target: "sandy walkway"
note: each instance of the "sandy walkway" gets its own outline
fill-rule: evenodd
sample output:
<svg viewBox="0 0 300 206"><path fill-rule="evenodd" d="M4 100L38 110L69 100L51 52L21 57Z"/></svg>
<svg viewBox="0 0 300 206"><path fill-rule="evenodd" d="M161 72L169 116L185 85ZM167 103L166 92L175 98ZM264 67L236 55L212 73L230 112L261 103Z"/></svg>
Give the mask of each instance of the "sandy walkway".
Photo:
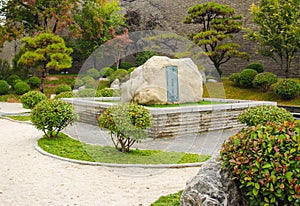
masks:
<svg viewBox="0 0 300 206"><path fill-rule="evenodd" d="M0 206L38 206L43 205L60 206L75 205L86 206L90 205L115 206L149 205L153 202L160 196L179 191L180 189L184 189L186 181L197 173L198 168L193 168L160 170L130 169L123 169L92 166L79 165L58 160L42 155L34 149L33 144L42 134L36 130L33 126L0 119Z"/></svg>

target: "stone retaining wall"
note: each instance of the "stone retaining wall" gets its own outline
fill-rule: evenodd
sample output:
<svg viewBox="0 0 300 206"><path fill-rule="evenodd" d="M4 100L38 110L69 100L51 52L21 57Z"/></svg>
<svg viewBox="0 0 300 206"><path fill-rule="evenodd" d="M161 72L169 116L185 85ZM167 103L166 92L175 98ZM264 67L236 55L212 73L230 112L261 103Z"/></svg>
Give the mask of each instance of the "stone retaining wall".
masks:
<svg viewBox="0 0 300 206"><path fill-rule="evenodd" d="M276 102L253 101L239 100L234 100L205 98L204 100L218 102L227 102L222 104L199 105L165 108L153 108L147 107L153 118L153 124L149 131L149 136L153 138L172 137L198 134L202 132L213 130L233 128L243 126L237 121L237 116L246 108L260 105L271 104L276 105ZM73 104L75 110L80 116L79 121L90 124L97 125L97 117L107 108L115 104L111 102L101 102L101 100L118 100L118 98L70 98L64 100Z"/></svg>

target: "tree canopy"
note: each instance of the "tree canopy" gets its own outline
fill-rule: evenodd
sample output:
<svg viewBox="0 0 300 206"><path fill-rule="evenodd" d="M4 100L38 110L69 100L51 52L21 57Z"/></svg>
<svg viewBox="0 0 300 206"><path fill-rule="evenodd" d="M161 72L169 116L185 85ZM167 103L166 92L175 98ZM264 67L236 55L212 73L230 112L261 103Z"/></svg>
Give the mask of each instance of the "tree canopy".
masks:
<svg viewBox="0 0 300 206"><path fill-rule="evenodd" d="M62 70L60 69L70 68L72 65L72 59L69 55L74 51L70 48L67 48L63 39L57 35L51 34L53 33L42 33L38 35L33 38L27 37L22 38L22 46L20 52L22 54L19 60L18 59L18 64L30 66L31 67L42 72L42 80L40 90L42 93L44 90L44 85L45 79L49 69Z"/></svg>
<svg viewBox="0 0 300 206"><path fill-rule="evenodd" d="M299 20L300 12L300 0L261 0L258 6L253 4L251 7L251 13L254 21L258 26L258 30L251 30L247 36L252 40L258 42L258 52L263 55L272 58L275 62L279 64L281 69L285 74L288 78L291 64L294 57L295 53L299 51L300 47L300 24Z"/></svg>
<svg viewBox="0 0 300 206"><path fill-rule="evenodd" d="M197 4L193 6L188 9L188 14L185 19L183 23L190 24L195 24L199 25L198 33L191 33L187 36L195 43L200 46L204 49L204 53L209 57L214 64L219 73L221 74L220 66L225 63L229 61L232 57L245 58L249 59L249 54L245 52L238 51L239 45L231 41L236 33L240 32L243 28L241 20L243 18L242 15L236 15L235 10L229 6L216 3L210 1L209 3Z"/></svg>

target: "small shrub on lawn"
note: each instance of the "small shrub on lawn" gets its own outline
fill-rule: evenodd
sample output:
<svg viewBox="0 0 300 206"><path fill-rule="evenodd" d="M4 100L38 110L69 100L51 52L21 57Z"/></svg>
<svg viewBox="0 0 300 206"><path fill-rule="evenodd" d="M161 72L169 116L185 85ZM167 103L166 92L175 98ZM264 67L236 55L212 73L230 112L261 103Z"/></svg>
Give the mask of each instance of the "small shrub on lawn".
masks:
<svg viewBox="0 0 300 206"><path fill-rule="evenodd" d="M98 79L100 76L100 74L98 70L94 68L90 68L92 69L87 70L87 75L95 79Z"/></svg>
<svg viewBox="0 0 300 206"><path fill-rule="evenodd" d="M274 92L282 98L282 99L287 100L297 97L300 93L300 85L297 81L289 79L285 79L277 83L274 87Z"/></svg>
<svg viewBox="0 0 300 206"><path fill-rule="evenodd" d="M263 92L267 92L272 84L276 83L277 81L277 75L274 74L270 72L263 72L256 75L253 81L253 85L260 88Z"/></svg>
<svg viewBox="0 0 300 206"><path fill-rule="evenodd" d="M30 87L34 89L34 88L38 88L39 87L41 83L41 79L40 78L36 76L33 76L29 78L28 81L27 81L30 86Z"/></svg>
<svg viewBox="0 0 300 206"><path fill-rule="evenodd" d="M46 137L51 138L57 137L58 133L67 126L78 119L78 115L73 111L73 107L68 103L64 101L56 99L52 99L54 100L46 100L42 101L35 106L31 113L31 120L33 124L38 130L42 130L44 133Z"/></svg>
<svg viewBox="0 0 300 206"><path fill-rule="evenodd" d="M82 86L84 85L84 83L82 79L77 79L72 83L74 84L73 88L77 89Z"/></svg>
<svg viewBox="0 0 300 206"><path fill-rule="evenodd" d="M224 167L229 169L232 173L239 187L247 198L250 206L265 205L300 206L300 154L299 150L300 134L300 121L296 122L288 122L280 123L270 122L264 125L261 124L243 129L223 144L220 152Z"/></svg>
<svg viewBox="0 0 300 206"><path fill-rule="evenodd" d="M62 93L63 92L67 92L72 91L72 88L68 85L60 85L55 88L55 93L58 94Z"/></svg>
<svg viewBox="0 0 300 206"><path fill-rule="evenodd" d="M30 90L30 86L25 82L23 81L19 81L21 82L17 82L14 86L15 93L19 95L22 95L26 93Z"/></svg>
<svg viewBox="0 0 300 206"><path fill-rule="evenodd" d="M74 95L73 91L70 91L66 92L62 92L54 97L56 98L54 99L66 98L70 98L74 97Z"/></svg>
<svg viewBox="0 0 300 206"><path fill-rule="evenodd" d="M239 81L240 85L246 88L250 88L254 85L252 83L256 75L258 74L256 70L250 69L244 69L240 74L240 79Z"/></svg>
<svg viewBox="0 0 300 206"><path fill-rule="evenodd" d="M105 88L103 89L102 89L96 92L96 96L99 97L106 97L121 96L117 94L120 94L119 90L114 89L110 88Z"/></svg>
<svg viewBox="0 0 300 206"><path fill-rule="evenodd" d="M29 91L21 96L21 102L23 106L23 108L29 109L33 109L35 106L37 104L42 101L47 99L46 95L40 92L36 91Z"/></svg>
<svg viewBox="0 0 300 206"><path fill-rule="evenodd" d="M264 71L264 69L262 64L258 62L253 62L249 64L248 64L245 69L251 69L255 70L259 73L265 72Z"/></svg>
<svg viewBox="0 0 300 206"><path fill-rule="evenodd" d="M262 106L252 107L248 108L241 113L238 117L239 122L248 126L254 126L258 124L263 124L269 122L281 122L289 120L293 121L294 119L293 115L288 111L286 109L282 108L272 105L260 105Z"/></svg>
<svg viewBox="0 0 300 206"><path fill-rule="evenodd" d="M0 95L8 94L10 90L9 84L4 80L0 80Z"/></svg>
<svg viewBox="0 0 300 206"><path fill-rule="evenodd" d="M240 79L240 75L242 74L238 73L234 73L229 76L229 80L235 83L235 85L239 85Z"/></svg>
<svg viewBox="0 0 300 206"><path fill-rule="evenodd" d="M132 104L126 104L122 105L119 105L111 107L105 110L100 116L98 120L100 127L110 130L111 136L113 143L117 149L121 149L122 152L129 152L130 148L135 142L139 142L142 139L147 137L147 133L146 128L150 126L151 122L151 116L148 110L144 107L140 105Z"/></svg>
<svg viewBox="0 0 300 206"><path fill-rule="evenodd" d="M13 74L14 75L10 75L7 79L7 81L6 79L7 83L13 87L14 86L14 82L18 79L22 79L17 75Z"/></svg>

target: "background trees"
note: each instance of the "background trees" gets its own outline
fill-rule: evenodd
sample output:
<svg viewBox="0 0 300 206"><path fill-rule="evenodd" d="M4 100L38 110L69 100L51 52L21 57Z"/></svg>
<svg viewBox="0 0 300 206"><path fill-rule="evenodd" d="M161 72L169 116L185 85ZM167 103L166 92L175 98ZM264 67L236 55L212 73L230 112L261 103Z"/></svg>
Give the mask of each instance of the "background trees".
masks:
<svg viewBox="0 0 300 206"><path fill-rule="evenodd" d="M242 21L241 23L242 15L236 15L234 9L227 5L223 5L212 2L208 2L210 3L198 4L189 8L188 13L183 23L190 24L195 24L199 25L198 33L192 33L188 34L188 37L199 46L200 46L204 49L204 53L211 59L219 73L221 74L220 66L225 63L229 61L232 57L245 58L249 58L249 54L242 52L238 51L239 45L230 41L234 38L234 35L242 30Z"/></svg>
<svg viewBox="0 0 300 206"><path fill-rule="evenodd" d="M248 36L252 41L257 41L259 46L258 52L263 55L272 58L275 62L279 64L282 71L284 71L286 77L289 77L289 72L291 64L296 52L298 52L300 48L300 25L299 21L300 11L300 0L261 0L258 6L252 5L251 9L251 13L254 21L259 27L257 31L251 31Z"/></svg>
<svg viewBox="0 0 300 206"><path fill-rule="evenodd" d="M63 39L60 37L51 33L41 33L33 38L29 37L24 37L22 40L23 44L20 51L21 55L20 59L18 60L18 64L26 65L31 67L42 72L42 81L40 87L40 91L43 92L44 90L44 85L45 79L49 70L50 69L54 69L58 70L66 68L70 68L72 64L72 59L70 56L73 50L71 48L67 48Z"/></svg>

